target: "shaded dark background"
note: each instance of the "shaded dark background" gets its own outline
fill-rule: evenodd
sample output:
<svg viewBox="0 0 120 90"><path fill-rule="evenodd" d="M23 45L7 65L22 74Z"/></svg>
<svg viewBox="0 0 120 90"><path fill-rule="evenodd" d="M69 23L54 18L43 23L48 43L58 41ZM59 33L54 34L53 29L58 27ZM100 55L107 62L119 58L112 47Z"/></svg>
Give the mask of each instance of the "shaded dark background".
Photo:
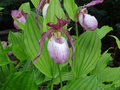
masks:
<svg viewBox="0 0 120 90"><path fill-rule="evenodd" d="M115 40L112 38L108 36L110 35L114 35L118 37L120 40L120 0L104 0L104 3L97 5L95 5L95 6L88 9L89 13L90 14L96 17L99 23L99 27L101 27L105 25L109 25L109 26L113 27L114 30L107 34L109 35L106 35L102 40L102 52L103 52L109 48L112 47L114 48L111 51L110 49L110 53L113 53L114 62L115 66L120 66L120 51L117 47ZM0 40L5 41L7 40L8 32L11 31L15 31L14 27L13 26L13 20L11 16L11 10L18 9L22 3L26 2L30 2L30 0L0 0L0 7L4 7L5 9L1 11L0 12ZM75 1L78 6L86 4L92 0L75 0ZM80 35L83 31L81 26L79 24L79 29L80 29L79 33ZM73 26L73 22L72 22L69 24ZM72 30L72 33L76 32L74 31L76 30ZM32 3L31 6L32 7L33 7Z"/></svg>

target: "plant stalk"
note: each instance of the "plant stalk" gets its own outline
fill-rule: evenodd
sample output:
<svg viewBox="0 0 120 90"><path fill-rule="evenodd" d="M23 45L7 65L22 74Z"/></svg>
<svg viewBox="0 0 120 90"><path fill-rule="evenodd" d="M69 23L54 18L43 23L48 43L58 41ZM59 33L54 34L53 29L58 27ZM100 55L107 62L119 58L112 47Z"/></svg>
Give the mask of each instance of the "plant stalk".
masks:
<svg viewBox="0 0 120 90"><path fill-rule="evenodd" d="M60 80L60 84L61 90L63 90L62 79L62 77L59 64L58 63L58 68Z"/></svg>

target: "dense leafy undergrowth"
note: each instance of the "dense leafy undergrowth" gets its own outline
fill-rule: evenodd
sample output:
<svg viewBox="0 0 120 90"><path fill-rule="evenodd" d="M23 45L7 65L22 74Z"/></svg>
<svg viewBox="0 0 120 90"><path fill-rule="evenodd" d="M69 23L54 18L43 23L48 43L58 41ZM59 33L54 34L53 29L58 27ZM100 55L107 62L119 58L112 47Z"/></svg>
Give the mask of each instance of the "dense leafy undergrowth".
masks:
<svg viewBox="0 0 120 90"><path fill-rule="evenodd" d="M56 64L50 56L47 47L49 39L49 38L46 39L43 46L41 55L36 62L33 61L38 54L39 50L40 50L39 41L43 34L42 33L48 31L46 30L50 28L46 25L48 22L52 22L56 23L56 16L65 19L66 17L64 12L58 0L51 0L51 2L46 15L44 19L40 14L38 18L39 24L41 25L41 29L37 26L35 16L36 18L36 13L32 11L29 5L29 3L25 3L21 5L20 10L22 9L24 12L28 13L28 15L26 19L26 23L24 24L20 22L15 18L13 18L18 24L18 26L20 30L19 32L9 32L8 41L9 45L2 45L6 42L2 41L0 43L0 90L36 90L40 89L49 90L57 89L66 90L113 90L119 90L120 84L120 67L111 67L110 68L109 63L113 61L113 59L111 55L112 54L107 52L112 48L110 47L109 49L102 53L101 51L102 45L101 41L105 36L108 33L113 30L112 28L108 26L104 26L93 31L87 30L79 36L78 36L76 32L76 35L71 35L71 38L72 36L74 42L75 52L74 60L69 59L66 63L62 64ZM64 4L65 9L68 14L71 20L75 21L74 20L74 18L75 14L80 7L77 6L74 2L74 0L64 0L63 4ZM39 0L31 0L36 9L38 6ZM110 36L115 38L118 45L118 48L120 48L120 42L118 38L114 36ZM72 49L70 45L69 44L70 52L70 56L72 56ZM63 36L67 39L64 33L62 33L62 37ZM64 30L68 28L65 25ZM61 81L62 83L61 88L60 85ZM10 54L12 51L12 57Z"/></svg>

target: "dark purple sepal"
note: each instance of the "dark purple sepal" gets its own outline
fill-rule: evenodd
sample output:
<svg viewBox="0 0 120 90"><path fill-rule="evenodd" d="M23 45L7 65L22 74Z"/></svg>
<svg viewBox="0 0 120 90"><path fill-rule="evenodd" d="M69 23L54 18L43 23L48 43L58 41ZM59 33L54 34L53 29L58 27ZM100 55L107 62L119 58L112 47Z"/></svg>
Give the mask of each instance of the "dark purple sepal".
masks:
<svg viewBox="0 0 120 90"><path fill-rule="evenodd" d="M67 19L65 20L66 19L61 19L57 17L56 16L57 20L57 23L55 24L51 22L46 24L48 25L48 26L54 29L60 29L67 24L68 24L68 20Z"/></svg>
<svg viewBox="0 0 120 90"><path fill-rule="evenodd" d="M71 57L72 61L74 58L75 48L73 43L73 39L71 38L68 30L64 29L61 30L65 33L66 37L67 36L72 48L72 59Z"/></svg>
<svg viewBox="0 0 120 90"><path fill-rule="evenodd" d="M39 3L38 8L36 8L36 18L35 16L36 22L39 28L41 27L38 20L39 15L39 11L42 7L43 3L44 5L45 0L40 0Z"/></svg>
<svg viewBox="0 0 120 90"><path fill-rule="evenodd" d="M94 0L92 1L83 7L88 8L90 7L98 4L103 3L104 0Z"/></svg>
<svg viewBox="0 0 120 90"><path fill-rule="evenodd" d="M48 37L51 32L51 30L47 30L49 31L43 33L42 36L42 37L39 41L40 49L38 53L38 54L34 60L34 62L36 62L40 56L42 51L42 47L45 39L46 39L47 35Z"/></svg>

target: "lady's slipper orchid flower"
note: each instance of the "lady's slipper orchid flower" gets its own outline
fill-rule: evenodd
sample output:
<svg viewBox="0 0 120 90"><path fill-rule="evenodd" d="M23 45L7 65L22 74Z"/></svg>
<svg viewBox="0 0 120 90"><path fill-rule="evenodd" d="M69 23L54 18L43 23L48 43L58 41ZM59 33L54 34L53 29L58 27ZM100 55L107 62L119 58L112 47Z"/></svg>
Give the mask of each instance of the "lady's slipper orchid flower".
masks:
<svg viewBox="0 0 120 90"><path fill-rule="evenodd" d="M82 9L79 16L79 22L84 29L87 30L94 30L98 27L98 23L97 19L93 16L90 15L86 13L85 12L84 10L86 9Z"/></svg>
<svg viewBox="0 0 120 90"><path fill-rule="evenodd" d="M48 42L48 47L47 45L48 51L52 59L58 64L62 64L66 62L67 62L67 61L69 57L69 48L67 42L65 38L61 36L61 32L64 32L66 36L67 36L72 48L72 61L74 57L75 48L74 47L72 38L71 38L68 30L64 29L61 28L66 25L68 22L68 20L61 19L57 18L57 23L55 24L51 22L47 24L50 28L51 27L47 32L44 32L42 37L39 41L40 46L40 50L38 54L38 56L33 60L35 61L40 57L42 49L43 43L45 39L47 36L51 36L49 41Z"/></svg>
<svg viewBox="0 0 120 90"><path fill-rule="evenodd" d="M80 11L79 9L79 22L84 29L89 30L96 30L96 29L98 26L98 22L96 18L95 17L88 14L87 13L87 8L88 8L97 4L99 4L103 2L105 0L93 0L93 1L84 6Z"/></svg>
<svg viewBox="0 0 120 90"><path fill-rule="evenodd" d="M27 16L27 13L26 13L21 10L12 10L11 15L11 16L15 18L20 22L24 24L25 24ZM17 29L19 29L18 24L15 20L14 22L14 27Z"/></svg>

